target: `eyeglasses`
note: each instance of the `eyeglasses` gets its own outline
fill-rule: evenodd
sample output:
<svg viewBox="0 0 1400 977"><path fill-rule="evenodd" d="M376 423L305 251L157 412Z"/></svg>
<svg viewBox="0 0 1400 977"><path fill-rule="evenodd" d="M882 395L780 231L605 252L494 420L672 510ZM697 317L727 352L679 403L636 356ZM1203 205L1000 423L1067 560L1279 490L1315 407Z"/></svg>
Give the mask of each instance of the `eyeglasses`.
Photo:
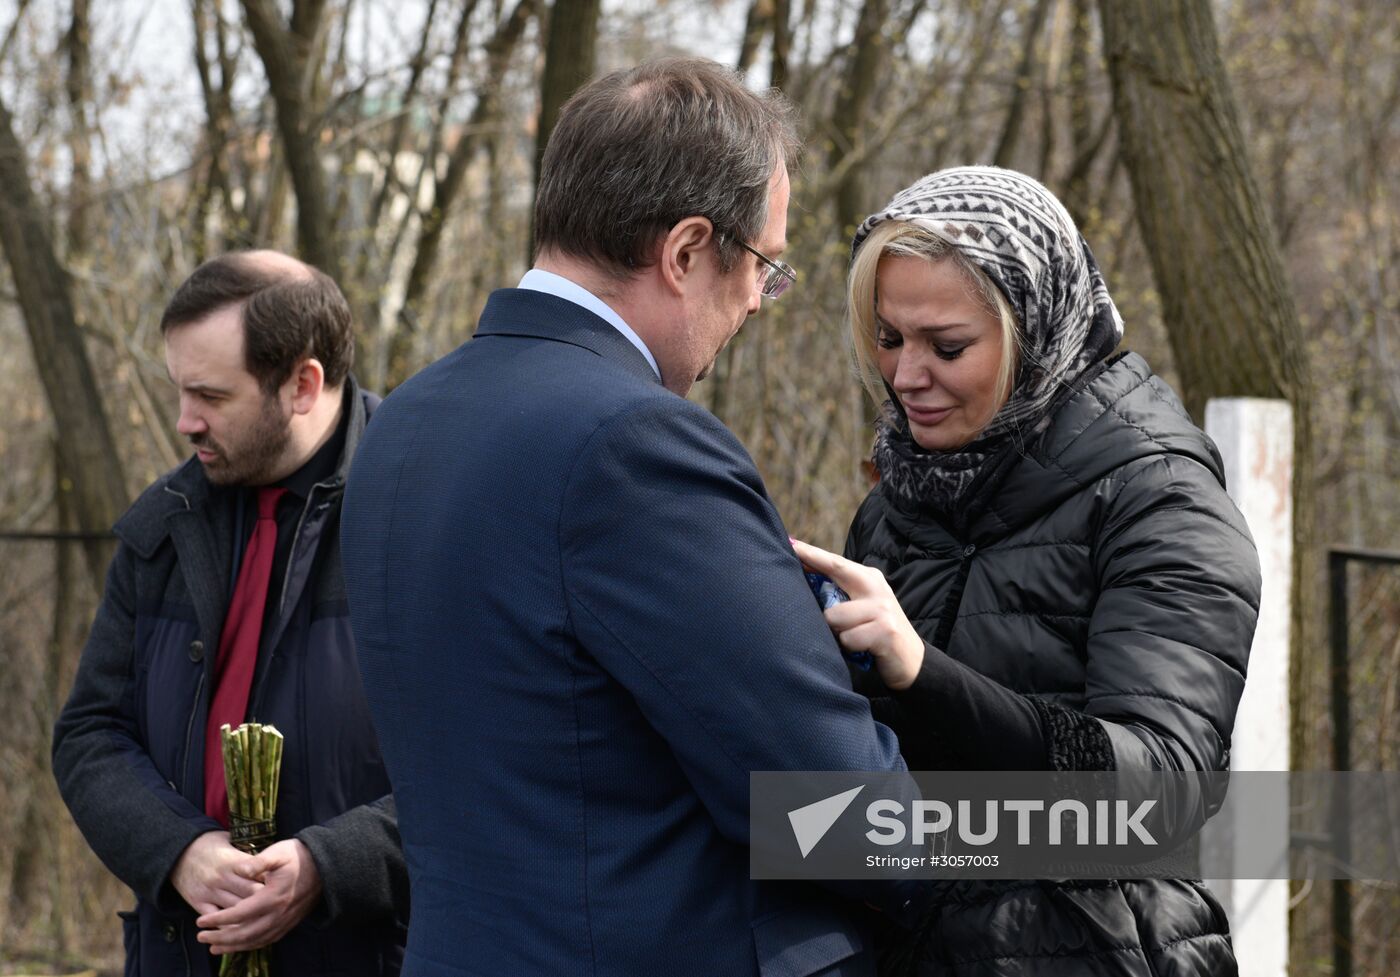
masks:
<svg viewBox="0 0 1400 977"><path fill-rule="evenodd" d="M736 243L760 259L766 267L761 267L758 285L761 295L766 298L777 299L797 281L797 274L793 268L784 262L770 258L741 240L735 239Z"/></svg>

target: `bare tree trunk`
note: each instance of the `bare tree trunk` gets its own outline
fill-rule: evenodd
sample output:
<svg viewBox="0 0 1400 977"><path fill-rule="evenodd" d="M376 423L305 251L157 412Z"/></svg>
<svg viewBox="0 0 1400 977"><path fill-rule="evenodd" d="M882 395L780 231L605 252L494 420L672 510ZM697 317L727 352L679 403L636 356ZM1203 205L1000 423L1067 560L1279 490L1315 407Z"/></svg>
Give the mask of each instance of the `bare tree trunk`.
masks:
<svg viewBox="0 0 1400 977"><path fill-rule="evenodd" d="M437 161L441 154L448 113L460 79L470 45L471 16L476 6L476 0L464 0L459 14L440 99L437 104L425 149L420 153L416 175L404 189L406 205L394 228L381 262L382 276L379 283L381 294L399 266L399 256L403 243L410 239L409 230L416 223L421 227L422 217L417 204L430 180L436 183ZM373 389L384 390L389 382L389 366L391 355L400 355L392 348L396 341L391 333L375 345L375 354L369 374ZM385 310L381 307L378 321L381 326L392 325L402 329L402 309L395 310L395 323L385 323Z"/></svg>
<svg viewBox="0 0 1400 977"><path fill-rule="evenodd" d="M770 86L779 89L786 89L788 77L791 46L791 19L790 0L773 0L773 28L770 79Z"/></svg>
<svg viewBox="0 0 1400 977"><path fill-rule="evenodd" d="M1014 157L1036 62L1035 54L1036 44L1051 5L1049 0L1037 0L1026 25L1022 53L1012 93L1012 97L1003 129L993 156L993 165L1004 167L1010 166Z"/></svg>
<svg viewBox="0 0 1400 977"><path fill-rule="evenodd" d="M81 602L72 543L57 540L55 547L53 603L48 647L41 657L39 689L30 704L35 735L30 759L32 788L23 802L24 808L11 880L9 901L14 914L22 919L42 906L49 914L44 927L58 955L71 951L69 923L71 907L63 889L73 883L59 870L62 857L62 833L73 831L50 769L50 734L75 666L81 636L75 632L90 618L92 608ZM59 529L66 532L77 529L74 519L72 492L61 489L55 493ZM62 470L61 447L54 441L54 472L60 486L71 481Z"/></svg>
<svg viewBox="0 0 1400 977"><path fill-rule="evenodd" d="M1300 323L1264 201L1253 175L1220 51L1209 0L1099 0L1106 55L1113 87L1120 148L1132 184L1138 223L1148 251L1187 408L1200 419L1208 397L1245 396L1287 399L1295 410L1293 640L1294 756L1303 756L1306 709L1298 697L1316 656L1300 654L1313 647L1314 602L1304 580L1312 580L1312 389Z"/></svg>
<svg viewBox="0 0 1400 977"><path fill-rule="evenodd" d="M231 170L222 159L223 152L234 133L232 104L233 92L237 74L237 53L231 48L229 38L230 26L220 14L214 18L215 51L220 69L218 94L223 113L222 139L215 151L221 155L220 175L224 178L220 189L224 213L227 221L223 236L225 246L246 246L252 243L250 232L251 225L247 213L247 190L249 182L245 167L239 167L244 193L242 203L235 204Z"/></svg>
<svg viewBox="0 0 1400 977"><path fill-rule="evenodd" d="M941 168L957 142L959 151L956 162L970 162L973 158L971 147L972 127L961 123L971 117L973 97L982 81L986 64L996 45L997 34L995 29L1006 0L997 0L972 11L968 19L967 37L960 46L966 51L965 56L959 58L960 69L957 73L959 81L956 99L943 127L943 134L931 141L925 155L925 170L932 171ZM951 88L951 79L945 83L945 91Z"/></svg>
<svg viewBox="0 0 1400 977"><path fill-rule="evenodd" d="M204 142L208 158L195 209L197 252L197 260L202 260L210 250L205 231L215 198L219 199L222 209L219 239L212 250L223 250L229 240L245 245L250 238L245 215L234 204L229 172L224 159L233 125L232 106L233 62L227 47L225 26L217 9L210 10L210 0L191 0L191 11L194 30L194 58L206 112ZM212 31L214 38L214 60L210 58L206 40ZM219 79L215 84L213 65L219 66Z"/></svg>
<svg viewBox="0 0 1400 977"><path fill-rule="evenodd" d="M737 70L742 74L746 74L751 67L760 48L762 40L767 33L773 17L772 0L752 0L749 6L736 65Z"/></svg>
<svg viewBox="0 0 1400 977"><path fill-rule="evenodd" d="M276 110L276 118L297 205L298 239L305 259L341 283L344 270L319 149L316 125L319 113L312 97L315 90L316 63L313 57L318 45L326 0L295 0L290 26L284 21L274 0L242 0L246 20L265 71Z"/></svg>
<svg viewBox="0 0 1400 977"><path fill-rule="evenodd" d="M365 247L362 253L357 280L363 277L368 257L374 248L376 231L382 214L393 190L400 185L397 177L396 160L404 142L413 113L413 106L423 75L430 61L431 30L439 0L430 0L419 46L409 65L410 75L400 100L400 112L394 123L385 153L384 175L367 216L365 236ZM466 13L468 17L475 2L469 0Z"/></svg>
<svg viewBox="0 0 1400 977"><path fill-rule="evenodd" d="M1310 390L1300 326L1269 218L1249 163L1223 65L1207 0L1162 4L1147 0L1100 0L1123 156L1132 182L1138 220L1151 258L1188 407L1198 417L1208 397L1226 395L1297 398L1300 411L1309 404Z"/></svg>
<svg viewBox="0 0 1400 977"><path fill-rule="evenodd" d="M819 0L796 0L797 5L789 23L791 47L796 50L796 57L789 62L785 90L793 101L799 105L806 104L808 93L817 76L813 69L817 64L814 54L814 10ZM795 75L791 68L794 63L802 67Z"/></svg>
<svg viewBox="0 0 1400 977"><path fill-rule="evenodd" d="M486 199L482 222L485 227L500 228L506 217L505 198L508 180L504 170L506 150L500 132L494 132L485 140L486 166ZM501 284L506 253L506 249L498 245L490 248L473 264L465 286L468 297L460 311L465 321L474 322L489 293Z"/></svg>
<svg viewBox="0 0 1400 977"><path fill-rule="evenodd" d="M1087 236L1089 232L1087 225L1090 216L1089 175L1104 143L1113 115L1111 110L1106 112L1098 126L1094 126L1090 84L1090 65L1092 54L1090 35L1091 21L1091 0L1073 0L1069 63L1069 118L1074 155L1063 183L1065 205L1078 226Z"/></svg>
<svg viewBox="0 0 1400 977"><path fill-rule="evenodd" d="M598 28L601 0L554 0L549 17L544 64L540 92L540 105L534 162L534 183L538 186L540 167L546 146L562 107L569 97L591 77L595 69ZM534 244L533 220L528 237L527 263L533 260Z"/></svg>
<svg viewBox="0 0 1400 977"><path fill-rule="evenodd" d="M258 246L271 246L276 242L283 226L288 197L288 169L284 162L286 153L281 143L277 142L270 147L267 164L262 175L262 193L256 212L256 219L252 224L252 242Z"/></svg>
<svg viewBox="0 0 1400 977"><path fill-rule="evenodd" d="M122 461L110 427L74 311L71 281L56 256L45 227L45 218L32 193L23 152L14 131L12 118L6 106L0 101L0 243L9 263L18 301L23 312L37 368L53 414L63 470L72 477L77 524L86 532L106 532L128 505ZM95 544L86 548L89 567L99 591L104 577L109 547Z"/></svg>
<svg viewBox="0 0 1400 977"><path fill-rule="evenodd" d="M3 42L0 42L0 62L7 60L14 42L18 35L19 29L30 0L17 0L15 16L5 35Z"/></svg>
<svg viewBox="0 0 1400 977"><path fill-rule="evenodd" d="M407 282L403 309L398 326L392 337L389 358L389 375L391 380L404 378L410 342L417 329L419 308L425 294L429 275L435 263L450 210L480 143L483 127L495 116L501 88L514 49L536 9L537 0L518 0L511 13L499 25L491 40L487 42L488 70L480 88L476 104L449 159L448 167L443 179L435 182L432 209L422 217L423 223L416 254Z"/></svg>
<svg viewBox="0 0 1400 977"><path fill-rule="evenodd" d="M888 13L888 0L864 0L857 23L850 54L833 110L832 127L834 136L828 162L834 168L843 157L856 151L862 140L863 128L876 85L878 68L884 55L883 29ZM836 211L838 234L848 238L866 211L861 167L850 167L836 188Z"/></svg>
<svg viewBox="0 0 1400 977"><path fill-rule="evenodd" d="M1054 80L1047 71L1042 74L1042 86L1040 91L1041 113L1041 143L1037 175L1042 179L1048 179L1052 160L1055 154L1056 132L1053 92Z"/></svg>
<svg viewBox="0 0 1400 977"><path fill-rule="evenodd" d="M72 177L69 190L68 243L70 255L83 252L86 240L86 215L92 188L90 155L91 139L87 108L92 98L91 72L89 55L90 31L87 0L73 0L70 27L63 42L68 61L66 84L71 119L70 152L72 156Z"/></svg>

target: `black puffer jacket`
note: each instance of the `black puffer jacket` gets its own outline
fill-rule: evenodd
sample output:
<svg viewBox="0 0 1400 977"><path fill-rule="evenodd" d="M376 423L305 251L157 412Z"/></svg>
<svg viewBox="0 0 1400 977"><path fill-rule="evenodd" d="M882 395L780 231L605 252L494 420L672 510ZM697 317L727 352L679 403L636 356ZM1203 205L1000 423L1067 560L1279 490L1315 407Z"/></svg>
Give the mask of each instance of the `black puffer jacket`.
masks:
<svg viewBox="0 0 1400 977"><path fill-rule="evenodd" d="M882 569L914 626L930 642L924 672L909 691L894 697L873 689L878 715L899 733L912 769L1025 767L1024 736L1016 761L990 754L1008 740L1006 727L1031 717L1043 769L1227 769L1230 739L1258 609L1260 578L1256 552L1244 520L1225 493L1218 453L1171 392L1136 354L1122 354L1101 365L1055 409L1051 425L965 511L944 519L902 511L890 502L888 481L875 488L858 511L847 543L846 556ZM1137 882L977 882L952 885L913 942L891 956L917 974L944 977L1130 975L1141 977L1234 974L1236 970L1223 912L1199 882L1150 880Z"/></svg>

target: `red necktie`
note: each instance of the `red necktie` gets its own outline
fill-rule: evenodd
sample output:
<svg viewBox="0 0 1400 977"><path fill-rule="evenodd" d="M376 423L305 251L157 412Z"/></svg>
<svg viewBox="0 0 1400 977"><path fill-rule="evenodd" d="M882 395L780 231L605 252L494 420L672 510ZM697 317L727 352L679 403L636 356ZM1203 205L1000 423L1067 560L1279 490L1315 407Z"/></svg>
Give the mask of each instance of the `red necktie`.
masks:
<svg viewBox="0 0 1400 977"><path fill-rule="evenodd" d="M214 672L214 691L206 726L204 759L205 777L205 811L226 827L229 823L229 811L222 753L221 726L226 723L236 728L244 721L256 665L277 537L276 506L286 488L259 488L258 493L258 518L246 549L221 636Z"/></svg>

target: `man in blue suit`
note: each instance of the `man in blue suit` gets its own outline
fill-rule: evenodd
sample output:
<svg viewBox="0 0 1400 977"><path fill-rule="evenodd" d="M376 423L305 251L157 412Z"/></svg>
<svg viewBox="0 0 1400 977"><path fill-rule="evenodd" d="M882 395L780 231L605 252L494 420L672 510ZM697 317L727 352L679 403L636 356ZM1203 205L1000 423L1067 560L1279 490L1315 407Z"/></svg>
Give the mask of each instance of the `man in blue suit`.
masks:
<svg viewBox="0 0 1400 977"><path fill-rule="evenodd" d="M543 158L536 208L537 263L517 287L492 294L472 339L401 386L378 409L350 477L343 514L343 563L364 683L393 787L413 893L405 975L716 977L871 974L873 960L846 902L816 886L749 879L749 772L767 770L902 770L896 742L855 692L751 458L717 418L683 397L749 316L796 278L776 257L784 250L794 129L781 96L750 94L730 71L707 61L675 59L613 74L590 83L566 105Z"/></svg>

